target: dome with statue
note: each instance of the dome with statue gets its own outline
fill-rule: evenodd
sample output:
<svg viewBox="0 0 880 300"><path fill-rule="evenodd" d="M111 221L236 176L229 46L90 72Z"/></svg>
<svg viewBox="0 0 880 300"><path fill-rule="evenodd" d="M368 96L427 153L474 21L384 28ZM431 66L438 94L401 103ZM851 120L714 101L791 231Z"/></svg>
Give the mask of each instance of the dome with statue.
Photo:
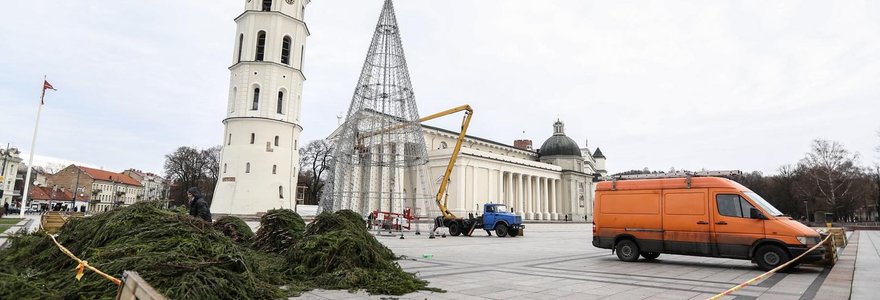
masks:
<svg viewBox="0 0 880 300"><path fill-rule="evenodd" d="M554 134L543 143L538 153L541 157L554 156L573 156L582 157L581 150L576 142L564 134L564 124L558 120L554 124Z"/></svg>

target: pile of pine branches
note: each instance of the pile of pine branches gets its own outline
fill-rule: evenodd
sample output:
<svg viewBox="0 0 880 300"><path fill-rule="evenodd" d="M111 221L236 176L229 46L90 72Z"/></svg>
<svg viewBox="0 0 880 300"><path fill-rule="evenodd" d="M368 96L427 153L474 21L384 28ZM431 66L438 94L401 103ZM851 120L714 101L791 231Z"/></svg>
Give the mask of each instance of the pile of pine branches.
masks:
<svg viewBox="0 0 880 300"><path fill-rule="evenodd" d="M323 213L307 226L299 215L290 210L273 210L262 217L259 231L254 235L246 223L235 217L224 217L211 224L178 212L164 210L149 202L141 203L85 218L73 219L59 231L56 239L83 260L109 274L118 277L126 270L136 271L157 290L172 299L278 299L314 288L327 289L365 290L370 293L400 295L420 290L438 290L427 287L427 283L404 271L397 265L394 253L370 235L362 216L350 211ZM10 248L0 250L0 299L41 298L113 299L118 287L88 270L80 282L74 279L77 263L60 252L48 236L41 232L12 238Z"/></svg>

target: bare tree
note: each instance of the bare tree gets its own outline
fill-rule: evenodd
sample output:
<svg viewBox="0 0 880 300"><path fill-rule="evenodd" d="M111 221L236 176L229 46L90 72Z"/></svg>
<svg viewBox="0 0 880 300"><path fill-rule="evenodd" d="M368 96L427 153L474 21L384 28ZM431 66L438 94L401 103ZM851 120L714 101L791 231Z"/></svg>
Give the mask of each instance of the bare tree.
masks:
<svg viewBox="0 0 880 300"><path fill-rule="evenodd" d="M804 171L804 178L799 185L799 192L806 197L811 197L817 201L816 206L834 212L837 217L851 214L853 208L851 204L854 192L853 187L855 179L861 174L861 170L857 167L858 155L847 150L839 142L819 139L813 141L810 152L800 161L799 165Z"/></svg>
<svg viewBox="0 0 880 300"><path fill-rule="evenodd" d="M205 199L209 204L212 203L214 187L215 187L220 177L220 162L221 146L218 145L201 151L201 156L203 163L202 167L205 178L201 183L200 187L205 194Z"/></svg>
<svg viewBox="0 0 880 300"><path fill-rule="evenodd" d="M304 147L299 150L300 154L300 170L299 179L308 186L306 203L316 204L320 196L324 184L327 171L332 155L333 148L331 142L324 140L315 140L310 142Z"/></svg>
<svg viewBox="0 0 880 300"><path fill-rule="evenodd" d="M166 173L166 177L174 182L171 198L174 204L181 204L185 203L185 191L190 187L198 187L204 191L207 188L214 189L212 184L209 188L207 182L208 177L206 174L207 166L206 157L211 156L204 153L211 150L201 150L191 147L180 147L172 153L167 155L164 167Z"/></svg>

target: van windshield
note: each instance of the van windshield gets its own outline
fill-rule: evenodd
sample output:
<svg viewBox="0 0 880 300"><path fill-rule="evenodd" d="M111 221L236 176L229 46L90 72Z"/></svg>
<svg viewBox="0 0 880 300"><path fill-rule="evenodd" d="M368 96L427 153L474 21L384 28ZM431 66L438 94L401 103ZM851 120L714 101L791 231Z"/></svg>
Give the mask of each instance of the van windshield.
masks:
<svg viewBox="0 0 880 300"><path fill-rule="evenodd" d="M780 216L784 214L773 206L759 195L751 191L744 191L743 193L750 199L757 204L762 207L764 211L765 211L773 216Z"/></svg>

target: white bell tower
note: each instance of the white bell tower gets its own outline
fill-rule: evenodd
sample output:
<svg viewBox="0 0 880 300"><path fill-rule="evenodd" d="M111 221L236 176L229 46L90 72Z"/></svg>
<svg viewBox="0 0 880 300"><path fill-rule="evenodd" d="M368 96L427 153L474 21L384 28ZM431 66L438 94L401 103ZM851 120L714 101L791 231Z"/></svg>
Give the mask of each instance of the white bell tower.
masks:
<svg viewBox="0 0 880 300"><path fill-rule="evenodd" d="M215 189L211 211L220 214L251 215L267 211L274 208L294 208L299 160L298 150L300 133L301 95L305 78L302 72L304 45L309 32L303 18L309 0L246 0L245 12L234 19L237 24L231 70L227 114L223 122L225 126L220 166L220 178Z"/></svg>

